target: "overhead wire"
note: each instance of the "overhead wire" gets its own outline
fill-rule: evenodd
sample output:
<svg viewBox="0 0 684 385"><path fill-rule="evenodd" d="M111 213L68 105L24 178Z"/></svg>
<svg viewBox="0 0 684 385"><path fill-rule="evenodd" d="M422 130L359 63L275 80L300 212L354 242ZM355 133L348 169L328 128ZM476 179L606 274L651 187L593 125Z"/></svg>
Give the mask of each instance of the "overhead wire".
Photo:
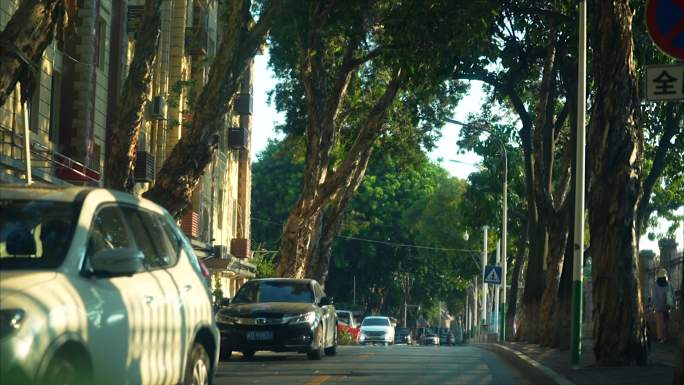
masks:
<svg viewBox="0 0 684 385"><path fill-rule="evenodd" d="M437 251L466 252L470 253L474 252L478 253L482 250L437 247L421 245L410 244L379 240L365 238L345 235L337 235L336 237L348 240L352 240L371 243L377 244L381 244L394 247L401 247L417 249ZM250 219L266 223L269 223L282 226L284 224L277 222L268 220L260 218L253 217Z"/></svg>

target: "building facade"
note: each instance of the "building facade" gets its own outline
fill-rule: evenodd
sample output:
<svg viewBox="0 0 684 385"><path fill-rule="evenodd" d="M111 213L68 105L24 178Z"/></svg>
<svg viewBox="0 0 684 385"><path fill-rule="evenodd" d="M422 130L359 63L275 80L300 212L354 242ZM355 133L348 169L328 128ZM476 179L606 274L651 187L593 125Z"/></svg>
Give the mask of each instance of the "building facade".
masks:
<svg viewBox="0 0 684 385"><path fill-rule="evenodd" d="M66 0L66 17L53 42L44 53L36 85L25 103L20 98L20 85L4 106L0 107L0 183L25 183L28 165L34 182L62 185L72 184L102 186L110 133L116 113L118 100L133 52L136 32L142 13L145 0ZM193 98L206 83L210 66L220 42L222 27L219 15L223 13L220 0L169 0L163 2L161 35L140 137L135 173L135 194L141 195L153 184L157 173L175 145L186 132L187 122L191 115ZM254 276L255 268L251 263L250 236L251 156L250 151L252 74L248 71L231 112L225 116L225 128L219 136L218 148L193 195L192 206L178 223L192 241L198 254L213 274L214 290L229 298L244 281ZM21 0L0 0L0 28L4 28ZM30 162L25 155L25 130L29 133Z"/></svg>

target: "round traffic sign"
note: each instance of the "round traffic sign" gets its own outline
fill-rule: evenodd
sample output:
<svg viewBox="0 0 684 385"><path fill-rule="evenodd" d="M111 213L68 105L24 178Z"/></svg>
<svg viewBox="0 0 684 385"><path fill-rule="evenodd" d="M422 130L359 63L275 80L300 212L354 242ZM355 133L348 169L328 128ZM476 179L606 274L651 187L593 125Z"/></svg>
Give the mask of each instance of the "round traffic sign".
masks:
<svg viewBox="0 0 684 385"><path fill-rule="evenodd" d="M684 60L684 0L649 0L646 6L646 18L648 30L654 42L663 52L680 60Z"/></svg>

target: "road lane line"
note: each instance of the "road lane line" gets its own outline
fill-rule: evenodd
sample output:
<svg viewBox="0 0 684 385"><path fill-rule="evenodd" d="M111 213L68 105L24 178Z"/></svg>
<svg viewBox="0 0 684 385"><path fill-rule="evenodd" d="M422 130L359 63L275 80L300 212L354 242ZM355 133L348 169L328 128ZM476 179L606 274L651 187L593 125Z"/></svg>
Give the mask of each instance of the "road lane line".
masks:
<svg viewBox="0 0 684 385"><path fill-rule="evenodd" d="M306 385L319 385L328 380L332 377L328 376L318 376L313 379L305 384Z"/></svg>

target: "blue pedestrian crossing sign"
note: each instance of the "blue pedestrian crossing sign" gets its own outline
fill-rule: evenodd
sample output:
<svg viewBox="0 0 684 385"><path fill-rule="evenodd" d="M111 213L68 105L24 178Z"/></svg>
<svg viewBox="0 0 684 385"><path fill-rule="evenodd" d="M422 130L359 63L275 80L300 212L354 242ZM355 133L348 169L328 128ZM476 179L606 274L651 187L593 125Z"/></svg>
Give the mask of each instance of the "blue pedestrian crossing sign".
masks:
<svg viewBox="0 0 684 385"><path fill-rule="evenodd" d="M502 266L486 265L484 275L484 282L488 284L494 284L498 285L501 284L502 278Z"/></svg>

